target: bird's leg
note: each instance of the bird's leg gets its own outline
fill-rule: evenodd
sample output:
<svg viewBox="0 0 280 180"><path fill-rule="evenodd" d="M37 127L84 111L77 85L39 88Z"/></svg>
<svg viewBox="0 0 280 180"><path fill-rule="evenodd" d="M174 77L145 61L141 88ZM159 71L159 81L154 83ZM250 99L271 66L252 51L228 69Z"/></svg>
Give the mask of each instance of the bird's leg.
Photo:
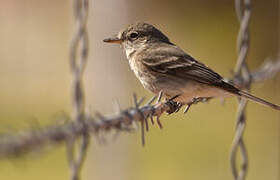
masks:
<svg viewBox="0 0 280 180"><path fill-rule="evenodd" d="M180 107L182 106L173 100L180 96L181 95L177 95L165 101L163 104L168 106L169 108L170 109L166 112L169 114L174 113L172 112L177 112L179 107ZM154 115L156 116L156 121L160 129L164 128L163 127L161 123L159 118L160 116L163 112L159 113L161 114ZM157 103L159 104L161 100L162 94L163 94L162 91L161 91L158 96L158 98ZM151 120L153 125L153 120L151 115Z"/></svg>
<svg viewBox="0 0 280 180"><path fill-rule="evenodd" d="M161 100L163 95L163 91L161 90L158 94L157 99L157 103L160 103Z"/></svg>
<svg viewBox="0 0 280 180"><path fill-rule="evenodd" d="M213 98L211 97L197 97L193 98L189 103L186 103L187 105L183 113L185 113L183 114L187 113L190 108L193 104L196 104L200 102L205 102Z"/></svg>

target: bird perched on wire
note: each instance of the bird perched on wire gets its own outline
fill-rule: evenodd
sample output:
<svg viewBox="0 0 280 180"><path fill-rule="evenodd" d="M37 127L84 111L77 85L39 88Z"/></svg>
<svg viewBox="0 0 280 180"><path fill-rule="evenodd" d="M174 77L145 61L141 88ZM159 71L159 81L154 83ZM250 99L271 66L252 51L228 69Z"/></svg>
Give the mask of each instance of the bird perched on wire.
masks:
<svg viewBox="0 0 280 180"><path fill-rule="evenodd" d="M130 67L145 88L156 94L160 92L168 98L173 98L174 101L180 103L180 105L189 104L200 98L210 98L236 96L248 99L258 103L266 105L276 110L280 110L280 106L274 104L243 91L231 84L225 81L224 78L214 71L192 57L170 41L163 33L152 25L146 23L140 22L131 25L121 31L114 37L104 39L104 42L111 43L117 43L121 45L126 54Z"/></svg>

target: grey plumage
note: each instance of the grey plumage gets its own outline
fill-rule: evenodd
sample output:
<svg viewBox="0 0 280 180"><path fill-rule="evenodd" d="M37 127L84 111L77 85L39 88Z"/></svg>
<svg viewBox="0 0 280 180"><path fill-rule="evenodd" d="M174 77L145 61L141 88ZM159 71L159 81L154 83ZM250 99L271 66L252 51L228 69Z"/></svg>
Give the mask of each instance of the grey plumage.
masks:
<svg viewBox="0 0 280 180"><path fill-rule="evenodd" d="M178 47L169 41L168 37L152 25L140 22L142 23L136 23L119 32L118 36L104 40L104 42L111 42L120 43L126 53L131 68L144 87L155 93L162 91L164 95L170 98L174 96L179 95L175 100L183 104L190 103L194 98L207 97L227 97L233 95L243 97L256 102L266 105L275 109L280 110L279 106L266 101L262 99L249 94L224 81L223 77L202 63L196 60Z"/></svg>

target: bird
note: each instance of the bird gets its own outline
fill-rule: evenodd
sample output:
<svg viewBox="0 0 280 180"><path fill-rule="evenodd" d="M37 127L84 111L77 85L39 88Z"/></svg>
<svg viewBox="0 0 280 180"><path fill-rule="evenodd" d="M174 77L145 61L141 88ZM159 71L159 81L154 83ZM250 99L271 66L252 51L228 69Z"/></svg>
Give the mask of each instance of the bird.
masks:
<svg viewBox="0 0 280 180"><path fill-rule="evenodd" d="M247 99L267 106L280 111L280 106L250 94L240 89L226 80L219 74L201 62L197 60L170 41L169 38L153 25L143 22L138 22L128 26L117 34L109 38L102 40L107 43L119 43L125 52L130 67L143 86L154 94L162 93L167 98L172 98L172 100L181 105L190 104L201 98L224 98L234 96Z"/></svg>

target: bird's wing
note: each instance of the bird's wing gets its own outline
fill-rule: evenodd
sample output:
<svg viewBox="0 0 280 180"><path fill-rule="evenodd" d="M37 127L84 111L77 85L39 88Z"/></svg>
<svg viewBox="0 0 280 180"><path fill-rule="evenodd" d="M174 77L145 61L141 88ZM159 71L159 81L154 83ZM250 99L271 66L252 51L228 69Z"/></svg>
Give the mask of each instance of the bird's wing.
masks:
<svg viewBox="0 0 280 180"><path fill-rule="evenodd" d="M148 55L143 56L142 62L150 69L155 72L160 73L171 76L175 76L179 78L193 80L205 84L218 87L226 90L232 92L237 93L238 90L233 86L223 81L223 79L220 75L209 68L205 65L197 61L189 55L185 53L177 47L173 45L168 45L167 47L152 48L152 52L144 53Z"/></svg>

